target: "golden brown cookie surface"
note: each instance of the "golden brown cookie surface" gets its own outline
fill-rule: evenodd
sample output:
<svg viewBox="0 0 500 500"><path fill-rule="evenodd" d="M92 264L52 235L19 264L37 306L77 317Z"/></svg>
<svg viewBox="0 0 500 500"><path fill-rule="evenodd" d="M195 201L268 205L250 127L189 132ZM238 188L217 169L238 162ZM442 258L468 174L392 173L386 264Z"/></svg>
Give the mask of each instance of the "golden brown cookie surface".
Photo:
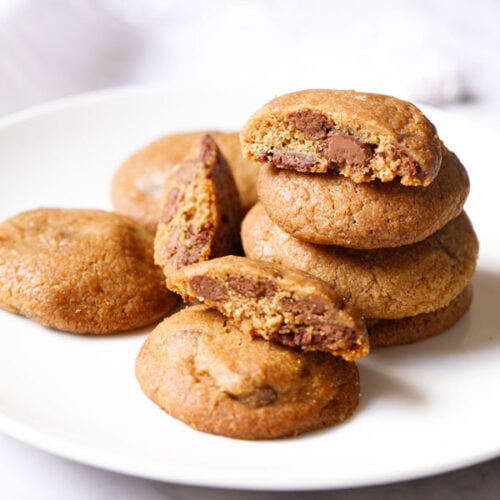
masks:
<svg viewBox="0 0 500 500"><path fill-rule="evenodd" d="M370 341L371 348L393 346L410 344L434 336L441 334L450 328L462 318L468 310L472 301L472 286L468 285L462 292L446 306L429 313L420 314L415 316L392 320L367 320L368 330Z"/></svg>
<svg viewBox="0 0 500 500"><path fill-rule="evenodd" d="M194 150L170 173L165 182L161 205L161 210L154 243L154 250L155 263L162 268L166 276L180 267L216 257L241 251L239 232L242 215L242 210L231 170L212 137L208 133L194 143Z"/></svg>
<svg viewBox="0 0 500 500"><path fill-rule="evenodd" d="M137 220L154 232L156 228L160 210L159 203L164 182L171 169L184 159L192 147L194 142L200 140L207 132L199 131L166 135L141 149L123 162L113 177L111 187L111 197L115 210ZM238 133L209 132L214 138L231 168L238 190L241 202L245 212L256 202L256 195L255 186L259 167L246 160L242 156Z"/></svg>
<svg viewBox="0 0 500 500"><path fill-rule="evenodd" d="M167 277L167 286L181 295L185 301L197 300L217 309L230 319L246 333L264 338L283 345L297 347L306 350L319 350L338 355L349 361L368 355L369 345L365 325L357 311L345 305L341 297L326 283L310 275L280 265L233 256L227 256L181 268Z"/></svg>
<svg viewBox="0 0 500 500"><path fill-rule="evenodd" d="M0 307L24 315L43 325L70 332L102 334L134 329L161 319L177 301L176 296L166 289L162 272L153 262L153 236L126 216L96 210L38 209L22 213L0 224Z"/></svg>
<svg viewBox="0 0 500 500"><path fill-rule="evenodd" d="M170 415L201 431L241 439L268 439L289 436L339 423L348 418L357 406L359 395L359 380L356 366L337 357L317 352L303 353L259 339L254 339L235 328L219 313L204 306L193 306L171 316L162 322L147 338L136 360L136 376L144 393Z"/></svg>
<svg viewBox="0 0 500 500"><path fill-rule="evenodd" d="M430 184L437 174L441 165L442 146L433 124L411 103L390 96L346 90L313 89L295 92L277 97L262 107L247 121L241 132L242 149L246 158L261 163L269 163L280 168L288 168L305 172L325 172L330 169L349 177L355 182L364 182L379 179L385 182L398 177L401 183L408 186Z"/></svg>
<svg viewBox="0 0 500 500"><path fill-rule="evenodd" d="M428 188L403 186L396 180L387 183L375 182L357 184L335 173L317 175L274 168L270 165L263 166L259 175L257 187L260 200L273 222L297 238L317 244L343 246L362 249L400 246L423 240L460 214L469 192L469 181L466 171L454 153L446 151L439 174Z"/></svg>
<svg viewBox="0 0 500 500"><path fill-rule="evenodd" d="M326 281L351 305L359 309L365 318L393 319L431 312L448 304L464 289L474 273L478 252L478 241L468 217L463 213L423 241L402 247L366 250L357 250L334 246L322 246L300 241L282 230L271 221L261 205L257 204L246 216L242 224L242 242L246 255L251 258L282 264L307 272Z"/></svg>

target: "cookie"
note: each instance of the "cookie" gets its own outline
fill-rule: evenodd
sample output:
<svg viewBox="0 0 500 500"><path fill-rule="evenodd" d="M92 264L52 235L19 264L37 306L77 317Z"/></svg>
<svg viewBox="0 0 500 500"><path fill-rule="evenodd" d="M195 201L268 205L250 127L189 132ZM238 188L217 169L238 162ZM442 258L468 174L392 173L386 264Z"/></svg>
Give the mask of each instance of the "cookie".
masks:
<svg viewBox="0 0 500 500"><path fill-rule="evenodd" d="M118 212L132 217L155 232L160 210L159 202L165 179L171 169L186 157L194 142L199 140L207 132L200 131L167 135L142 148L125 161L114 174L111 185L111 196L114 209ZM246 160L242 156L238 133L210 132L230 166L237 186L242 206L246 212L257 200L255 185L259 167Z"/></svg>
<svg viewBox="0 0 500 500"><path fill-rule="evenodd" d="M247 121L241 132L242 151L247 159L259 163L268 163L276 167L306 172L324 173L332 169L358 183L378 179L384 182L398 178L404 186L428 186L439 172L442 155L442 145L434 126L417 107L410 103L390 96L346 90L313 89L296 92L277 97L262 107Z"/></svg>
<svg viewBox="0 0 500 500"><path fill-rule="evenodd" d="M420 314L415 316L392 320L382 319L371 319L366 320L368 327L371 348L393 346L410 344L445 332L461 319L467 313L472 301L472 286L468 285L462 292L446 306L432 312Z"/></svg>
<svg viewBox="0 0 500 500"><path fill-rule="evenodd" d="M368 354L369 346L365 325L357 311L345 306L343 300L324 282L310 275L282 266L235 256L227 256L181 268L167 277L167 286L182 296L185 301L197 300L217 309L234 322L244 332L253 336L258 336L286 346L299 347L304 350L319 350L342 356L345 360L352 361Z"/></svg>
<svg viewBox="0 0 500 500"><path fill-rule="evenodd" d="M285 437L337 424L347 419L356 408L359 397L359 379L356 365L325 353L313 352L305 353L243 334L215 310L200 305L187 308L165 319L147 338L138 355L136 363L136 375L143 392L161 408L175 418L200 431L241 439L267 439Z"/></svg>
<svg viewBox="0 0 500 500"><path fill-rule="evenodd" d="M366 250L358 250L335 246L316 245L296 239L272 223L262 206L258 203L246 216L242 224L242 243L247 257L286 265L307 272L329 283L348 304L358 308L365 318L397 319L433 311L449 304L465 287L474 273L478 252L478 241L468 217L463 213L423 241L401 247Z"/></svg>
<svg viewBox="0 0 500 500"><path fill-rule="evenodd" d="M161 212L154 242L154 262L162 268L166 276L182 266L241 251L239 232L242 215L242 211L235 183L230 169L212 137L208 133L195 142L193 151L170 173L165 182L161 203Z"/></svg>
<svg viewBox="0 0 500 500"><path fill-rule="evenodd" d="M357 184L336 173L318 175L273 168L270 164L263 166L259 175L257 187L259 198L270 218L283 229L297 238L317 244L336 245L362 249L400 246L423 240L460 214L469 192L469 180L466 170L454 153L446 151L438 176L427 188L402 186L398 181L383 183L378 181Z"/></svg>
<svg viewBox="0 0 500 500"><path fill-rule="evenodd" d="M153 261L153 235L126 216L95 210L57 209L43 208L22 213L0 224L0 307L25 316L43 325L61 330L79 333L105 334L134 329L154 322L164 317L177 301L177 296L166 289L163 274Z"/></svg>

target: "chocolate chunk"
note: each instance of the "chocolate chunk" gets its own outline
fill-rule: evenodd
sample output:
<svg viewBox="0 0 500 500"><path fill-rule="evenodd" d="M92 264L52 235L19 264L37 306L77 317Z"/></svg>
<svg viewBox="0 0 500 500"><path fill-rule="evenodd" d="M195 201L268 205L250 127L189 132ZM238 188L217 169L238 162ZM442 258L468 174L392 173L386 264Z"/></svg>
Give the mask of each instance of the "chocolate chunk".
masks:
<svg viewBox="0 0 500 500"><path fill-rule="evenodd" d="M300 299L298 300L290 297L286 297L281 300L281 306L284 311L293 313L295 315L301 315L322 314L324 313L326 309L325 305L321 302L310 299Z"/></svg>
<svg viewBox="0 0 500 500"><path fill-rule="evenodd" d="M356 332L351 328L340 325L336 322L335 311L322 302L311 299L304 299L282 298L281 303L282 309L286 312L291 312L294 316L294 325L282 325L282 331L274 332L270 335L270 339L289 346L327 346L342 339L347 342L356 340Z"/></svg>
<svg viewBox="0 0 500 500"><path fill-rule="evenodd" d="M196 295L208 300L219 301L226 299L226 291L224 286L216 279L203 275L197 275L190 279L190 283L191 287Z"/></svg>
<svg viewBox="0 0 500 500"><path fill-rule="evenodd" d="M179 203L181 202L184 196L178 188L173 188L169 193L163 205L163 210L160 216L159 223L166 224L170 223L177 211Z"/></svg>
<svg viewBox="0 0 500 500"><path fill-rule="evenodd" d="M181 242L180 231L177 227L173 229L165 246L165 255L171 262L174 268L178 269L184 266L195 263L200 261L200 256L203 250L209 242L210 237L208 231L205 230L196 234L195 235L190 226L188 226L186 231L190 239L188 244Z"/></svg>
<svg viewBox="0 0 500 500"><path fill-rule="evenodd" d="M230 275L227 279L229 287L242 295L246 297L254 298L265 297L273 294L277 289L277 285L273 281L265 279L255 279L239 276Z"/></svg>
<svg viewBox="0 0 500 500"><path fill-rule="evenodd" d="M324 157L331 163L331 167L347 168L352 171L370 171L369 163L374 153L376 145L366 143L354 136L336 129L333 121L320 112L306 109L290 113L287 118L290 124L297 130L303 133L306 140L320 141ZM318 163L306 154L299 152L284 151L277 149L266 154L262 157L257 158L258 161L271 161L277 166L293 169L302 172L312 172L322 170L317 168Z"/></svg>
<svg viewBox="0 0 500 500"><path fill-rule="evenodd" d="M403 176L407 176L412 178L423 179L427 178L428 174L424 172L420 164L418 163L407 149L399 145L392 145L393 153L396 159L400 161L400 165L398 171L399 175Z"/></svg>
<svg viewBox="0 0 500 500"><path fill-rule="evenodd" d="M215 142L213 138L209 134L205 134L202 138L198 157L198 161L205 163L209 161L212 156L215 158L217 151L217 147Z"/></svg>
<svg viewBox="0 0 500 500"><path fill-rule="evenodd" d="M287 327L285 332L281 331L275 331L269 332L269 339L272 341L288 347L302 347L306 346L327 347L342 339L347 345L356 342L356 333L353 329L336 325L331 325L328 328L324 323L320 322L319 326L316 326L317 329L313 329L303 326Z"/></svg>
<svg viewBox="0 0 500 500"><path fill-rule="evenodd" d="M272 152L272 157L271 159L274 165L280 166L296 170L300 172L308 172L314 170L316 164L310 157L303 153L291 152L276 150Z"/></svg>
<svg viewBox="0 0 500 500"><path fill-rule="evenodd" d="M309 140L324 140L324 155L326 159L335 164L342 167L346 166L350 168L359 170L366 168L373 154L375 146L371 144L364 143L360 139L348 134L334 129L335 124L326 116L317 111L307 109L289 113L288 118L289 122L292 123L295 128L303 133L305 138ZM304 171L311 170L303 163L305 161L295 160L295 163L301 162L304 165L293 166L294 160L287 155L282 161L286 166ZM273 162L278 163L275 158Z"/></svg>
<svg viewBox="0 0 500 500"><path fill-rule="evenodd" d="M180 184L188 185L192 183L197 173L197 163L193 160L185 160L178 168L175 173L176 179Z"/></svg>
<svg viewBox="0 0 500 500"><path fill-rule="evenodd" d="M174 227L168 237L168 239L164 245L164 252L167 257L170 258L177 253L178 246L181 246L180 236L181 234L179 227Z"/></svg>
<svg viewBox="0 0 500 500"><path fill-rule="evenodd" d="M329 133L329 137L325 140L325 144L323 154L329 161L340 167L347 167L353 170L369 170L368 165L373 155L375 145L362 142L360 139L342 132Z"/></svg>
<svg viewBox="0 0 500 500"><path fill-rule="evenodd" d="M205 230L201 232L196 234L191 238L189 246L182 246L183 250L179 259L182 266L188 265L197 262L199 262L202 251L207 245L209 243L210 237L209 232Z"/></svg>
<svg viewBox="0 0 500 500"><path fill-rule="evenodd" d="M217 153L217 146L213 138L209 134L205 134L201 140L199 147L194 158L190 159L185 159L179 166L175 173L176 178L179 183L187 185L191 184L197 175L199 175L200 163L203 164L203 169L208 171L211 168L212 164L215 160Z"/></svg>
<svg viewBox="0 0 500 500"><path fill-rule="evenodd" d="M319 112L307 109L289 113L288 118L289 122L292 123L295 128L303 133L306 139L312 140L325 139L329 131L333 126L333 125L326 116Z"/></svg>
<svg viewBox="0 0 500 500"><path fill-rule="evenodd" d="M278 394L274 388L269 385L263 385L258 387L253 391L244 395L238 396L231 396L235 399L241 403L252 408L256 408L269 405L275 402L278 398Z"/></svg>

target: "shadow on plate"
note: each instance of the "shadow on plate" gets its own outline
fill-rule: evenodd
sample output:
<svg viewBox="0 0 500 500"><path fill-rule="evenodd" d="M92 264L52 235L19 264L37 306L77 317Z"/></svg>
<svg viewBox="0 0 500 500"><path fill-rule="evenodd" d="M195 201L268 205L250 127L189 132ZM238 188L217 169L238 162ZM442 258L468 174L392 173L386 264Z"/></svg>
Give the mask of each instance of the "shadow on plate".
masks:
<svg viewBox="0 0 500 500"><path fill-rule="evenodd" d="M452 357L457 358L472 356L479 351L498 349L500 345L500 274L483 270L477 272L473 280L474 291L473 302L470 310L457 324L442 334L410 345L375 349L370 354L367 358L358 363L361 378L362 396L359 409L362 409L380 398L397 400L406 404L417 405L425 402L425 394L417 388L417 384L412 385L412 378L406 379L394 374L394 369L406 365L410 366L420 362L439 362L440 359ZM387 371L383 370L387 365Z"/></svg>
<svg viewBox="0 0 500 500"><path fill-rule="evenodd" d="M357 411L361 411L366 407L372 404L375 399L381 399L385 400L389 399L397 401L409 406L415 406L424 404L427 400L425 393L408 380L385 373L380 369L360 363L358 366L361 382L361 397Z"/></svg>

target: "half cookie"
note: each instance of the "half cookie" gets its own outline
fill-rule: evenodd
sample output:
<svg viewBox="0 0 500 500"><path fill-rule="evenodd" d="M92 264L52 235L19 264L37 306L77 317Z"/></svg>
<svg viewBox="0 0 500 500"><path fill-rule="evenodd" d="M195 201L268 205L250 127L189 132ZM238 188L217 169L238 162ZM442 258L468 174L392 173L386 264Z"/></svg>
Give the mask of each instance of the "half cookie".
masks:
<svg viewBox="0 0 500 500"><path fill-rule="evenodd" d="M160 214L154 245L155 263L162 268L166 276L180 267L219 256L238 252L240 248L239 229L242 213L237 191L230 169L212 137L208 134L195 144L195 149L170 175L165 181Z"/></svg>
<svg viewBox="0 0 500 500"><path fill-rule="evenodd" d="M428 186L437 174L441 165L442 145L434 126L417 107L410 103L390 96L346 90L315 89L296 92L275 98L256 112L246 123L241 132L242 151L247 158L255 162L268 163L280 168L292 169L304 172L326 172L331 169L351 178L355 182L364 182L379 179L384 182L399 178L402 184L410 186Z"/></svg>
<svg viewBox="0 0 500 500"><path fill-rule="evenodd" d="M216 308L245 332L287 346L297 346L304 350L319 350L329 352L350 361L365 356L369 351L368 337L364 323L356 311L345 306L343 300L324 282L307 274L286 267L235 256L228 256L185 267L167 277L167 286L181 295L185 301L196 300Z"/></svg>

